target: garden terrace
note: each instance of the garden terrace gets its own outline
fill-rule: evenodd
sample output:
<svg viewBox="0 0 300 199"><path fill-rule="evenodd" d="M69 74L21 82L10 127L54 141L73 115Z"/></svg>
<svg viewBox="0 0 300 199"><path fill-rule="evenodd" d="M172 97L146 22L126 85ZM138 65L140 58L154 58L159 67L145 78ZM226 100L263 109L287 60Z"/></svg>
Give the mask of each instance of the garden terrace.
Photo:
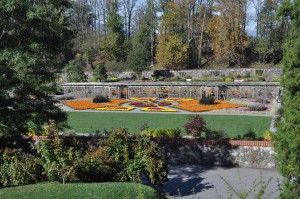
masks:
<svg viewBox="0 0 300 199"><path fill-rule="evenodd" d="M275 99L280 92L281 88L279 83L275 82L113 82L105 83L99 82L91 82L89 83L69 83L61 84L64 90L64 94L69 94L81 98L92 98L98 95L106 96L112 99L117 99L122 98L129 99L133 97L144 97L167 98L196 98L200 99L204 96L211 96L215 99L250 98L248 99L258 98Z"/></svg>

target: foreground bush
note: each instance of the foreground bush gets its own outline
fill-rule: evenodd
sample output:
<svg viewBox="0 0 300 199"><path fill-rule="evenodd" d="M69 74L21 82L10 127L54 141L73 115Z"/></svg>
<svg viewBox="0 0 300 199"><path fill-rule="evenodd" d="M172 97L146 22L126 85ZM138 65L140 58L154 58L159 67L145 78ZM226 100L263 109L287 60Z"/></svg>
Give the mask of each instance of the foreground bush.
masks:
<svg viewBox="0 0 300 199"><path fill-rule="evenodd" d="M35 183L44 179L42 172L42 167L40 159L33 156L24 152L20 149L13 149L7 148L0 152L0 182L3 186L22 185L26 184Z"/></svg>

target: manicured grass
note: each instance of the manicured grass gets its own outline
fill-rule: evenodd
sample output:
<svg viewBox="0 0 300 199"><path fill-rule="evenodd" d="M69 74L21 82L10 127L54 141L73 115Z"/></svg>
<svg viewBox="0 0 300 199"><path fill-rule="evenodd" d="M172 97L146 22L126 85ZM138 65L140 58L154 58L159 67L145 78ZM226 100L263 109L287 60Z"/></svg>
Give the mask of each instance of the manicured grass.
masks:
<svg viewBox="0 0 300 199"><path fill-rule="evenodd" d="M103 199L118 199L122 198L126 199L143 198L150 198L148 199L157 198L162 198L153 188L141 184L131 183L68 183L64 185L60 183L42 183L40 184L30 185L13 187L9 188L0 189L0 198L7 199L71 199L75 199L73 198L82 199L100 198Z"/></svg>
<svg viewBox="0 0 300 199"><path fill-rule="evenodd" d="M113 128L120 128L118 127L127 128L132 133L138 133L142 124L147 123L151 129L162 128L170 128L179 127L184 132L183 126L187 121L190 114L176 114L132 113L122 112L118 113L96 112L68 112L69 117L68 122L71 128L80 133L93 133L97 130L105 129L109 131ZM230 137L234 137L239 134L242 135L246 133L251 129L259 136L263 135L266 130L269 129L271 122L271 117L259 116L247 116L225 115L203 115L208 127L214 130L224 130Z"/></svg>

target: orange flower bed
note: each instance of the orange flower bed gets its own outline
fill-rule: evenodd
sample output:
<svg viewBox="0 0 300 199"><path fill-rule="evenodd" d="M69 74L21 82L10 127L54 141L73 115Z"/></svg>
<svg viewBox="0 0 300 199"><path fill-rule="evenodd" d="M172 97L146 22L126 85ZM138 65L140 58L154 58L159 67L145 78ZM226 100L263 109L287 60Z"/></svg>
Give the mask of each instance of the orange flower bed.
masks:
<svg viewBox="0 0 300 199"><path fill-rule="evenodd" d="M93 103L92 100L88 99L84 100L72 101L64 101L63 103L68 106L76 110L79 110L92 109L106 107L107 105L99 103Z"/></svg>
<svg viewBox="0 0 300 199"><path fill-rule="evenodd" d="M91 99L84 99L86 100L70 101L64 101L63 103L68 106L76 110L82 110L89 109L102 108L106 107L117 106L124 103L129 102L129 100L119 99L113 99L108 101L110 102L106 103L93 103Z"/></svg>
<svg viewBox="0 0 300 199"><path fill-rule="evenodd" d="M231 108L236 108L245 106L247 105L239 104L234 104L227 101L216 100L214 105L203 105L199 104L199 100L194 100L190 101L180 101L180 104L173 107L180 109L192 112L202 112L215 110Z"/></svg>
<svg viewBox="0 0 300 199"><path fill-rule="evenodd" d="M110 99L108 103L111 105L120 105L125 103L130 102L130 100L122 99L112 99L111 101Z"/></svg>

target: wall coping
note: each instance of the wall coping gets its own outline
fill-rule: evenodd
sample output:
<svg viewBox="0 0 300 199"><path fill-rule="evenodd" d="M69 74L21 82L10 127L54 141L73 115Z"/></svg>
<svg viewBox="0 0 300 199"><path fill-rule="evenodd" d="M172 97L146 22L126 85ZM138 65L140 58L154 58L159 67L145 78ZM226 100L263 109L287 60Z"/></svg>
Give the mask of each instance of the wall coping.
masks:
<svg viewBox="0 0 300 199"><path fill-rule="evenodd" d="M173 139L164 138L160 139L152 139L155 140L159 143L163 144L166 143L182 144L186 144L199 145L197 144L206 145L215 145L234 146L248 146L267 147L272 147L272 142L268 141L263 141L243 140L212 140L204 139L184 138L179 138Z"/></svg>

